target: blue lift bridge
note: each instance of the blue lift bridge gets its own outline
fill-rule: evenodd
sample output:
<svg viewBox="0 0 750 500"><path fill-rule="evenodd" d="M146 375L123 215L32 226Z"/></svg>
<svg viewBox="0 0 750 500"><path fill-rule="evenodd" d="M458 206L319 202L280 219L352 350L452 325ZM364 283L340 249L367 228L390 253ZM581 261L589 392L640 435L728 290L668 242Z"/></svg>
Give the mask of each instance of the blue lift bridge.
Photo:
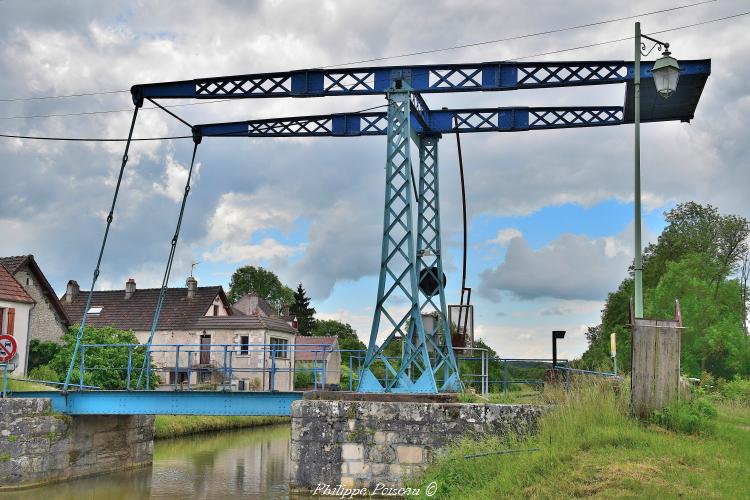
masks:
<svg viewBox="0 0 750 500"><path fill-rule="evenodd" d="M193 162L199 142L208 137L349 137L373 135L386 135L385 193L381 259L374 315L366 355L357 390L361 392L428 393L458 391L462 387L447 320L441 242L438 145L443 133L511 132L609 126L633 123L634 62L623 61L571 61L567 62L498 62L341 68L240 75L138 85L131 87L134 111L122 166L124 168L138 111L147 100L190 127L194 141ZM385 95L388 110L247 120L223 123L190 124L158 103L168 99L247 99ZM429 94L465 92L491 92L610 84L624 84L623 102L612 105L591 106L431 109L424 98ZM657 95L652 74L653 61L641 63L641 121L691 121L711 68L710 60L680 61L680 87L669 100ZM184 394L160 397L167 401L144 410L142 394L155 391L136 391L118 400L118 412L146 413L174 412L174 405L183 405L193 413L200 413L202 404L211 409L231 408L239 394L212 395ZM269 404L285 406L300 393L268 394ZM166 284L189 186L189 179L164 279ZM421 315L431 314L438 319L426 331ZM68 393L70 411L80 407L79 396ZM154 318L152 333L158 323L160 303ZM415 181L411 164L418 163L418 175ZM100 253L91 290L99 273ZM108 232L115 206L114 200L107 225ZM392 352L400 353L395 361Z"/></svg>

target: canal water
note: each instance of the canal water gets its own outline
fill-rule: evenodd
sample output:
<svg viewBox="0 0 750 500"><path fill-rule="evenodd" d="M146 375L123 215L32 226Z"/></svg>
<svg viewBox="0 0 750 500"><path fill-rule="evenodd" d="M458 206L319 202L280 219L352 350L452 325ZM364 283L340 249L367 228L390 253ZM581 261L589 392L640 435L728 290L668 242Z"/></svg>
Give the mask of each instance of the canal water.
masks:
<svg viewBox="0 0 750 500"><path fill-rule="evenodd" d="M290 426L284 425L227 431L154 441L153 467L58 483L43 487L0 494L0 500L39 500L100 500L160 499L167 500L200 499L288 499Z"/></svg>

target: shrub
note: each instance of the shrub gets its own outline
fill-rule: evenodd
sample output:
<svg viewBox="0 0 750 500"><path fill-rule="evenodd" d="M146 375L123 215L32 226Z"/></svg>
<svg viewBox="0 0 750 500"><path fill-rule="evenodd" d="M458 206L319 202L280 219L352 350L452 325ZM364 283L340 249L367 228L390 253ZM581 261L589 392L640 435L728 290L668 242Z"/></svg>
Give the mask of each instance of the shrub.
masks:
<svg viewBox="0 0 750 500"><path fill-rule="evenodd" d="M47 365L43 365L34 368L30 371L28 376L30 379L43 381L58 382L60 381L60 376L54 369Z"/></svg>
<svg viewBox="0 0 750 500"><path fill-rule="evenodd" d="M61 348L59 344L47 341L42 342L37 339L32 339L29 344L28 371L32 371L36 368L48 364Z"/></svg>
<svg viewBox="0 0 750 500"><path fill-rule="evenodd" d="M306 388L312 386L314 383L314 376L311 370L310 371L304 370L306 371L299 371L295 372L294 377L294 388L297 390Z"/></svg>
<svg viewBox="0 0 750 500"><path fill-rule="evenodd" d="M690 434L708 434L713 433L715 426L715 419L717 415L716 408L708 402L705 398L700 397L696 397L689 401L679 401L668 406L661 410L657 410L652 413L649 419L652 423L674 431Z"/></svg>
<svg viewBox="0 0 750 500"><path fill-rule="evenodd" d="M750 404L750 379L735 378L734 380L727 382L722 386L721 391L722 395L726 398L743 404Z"/></svg>

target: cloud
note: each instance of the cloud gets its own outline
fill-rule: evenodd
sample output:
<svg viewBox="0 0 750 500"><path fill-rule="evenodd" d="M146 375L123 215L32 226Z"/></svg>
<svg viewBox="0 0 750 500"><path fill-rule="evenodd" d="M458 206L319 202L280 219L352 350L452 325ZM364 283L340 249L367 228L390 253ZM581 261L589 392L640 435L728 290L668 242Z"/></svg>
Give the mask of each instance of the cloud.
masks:
<svg viewBox="0 0 750 500"><path fill-rule="evenodd" d="M162 176L161 182L154 182L152 185L153 190L158 194L162 195L175 202L181 202L184 192L189 170L189 166L184 166L174 159L173 154L168 154L166 158L166 169ZM201 163L198 161L194 167L191 179L191 188L193 188L198 181Z"/></svg>
<svg viewBox="0 0 750 500"><path fill-rule="evenodd" d="M538 250L533 250L523 238L517 237L509 242L505 260L495 268L486 270L480 274L480 295L499 302L502 292L509 292L522 299L549 297L560 299L573 299L596 300L604 298L608 292L614 289L626 273L632 254L618 238L591 238L581 235L565 234ZM548 311L559 315L561 309Z"/></svg>
<svg viewBox="0 0 750 500"><path fill-rule="evenodd" d="M497 235L494 239L488 240L488 243L502 246L506 246L512 239L517 238L521 238L523 235L521 231L515 228L506 228L498 231Z"/></svg>

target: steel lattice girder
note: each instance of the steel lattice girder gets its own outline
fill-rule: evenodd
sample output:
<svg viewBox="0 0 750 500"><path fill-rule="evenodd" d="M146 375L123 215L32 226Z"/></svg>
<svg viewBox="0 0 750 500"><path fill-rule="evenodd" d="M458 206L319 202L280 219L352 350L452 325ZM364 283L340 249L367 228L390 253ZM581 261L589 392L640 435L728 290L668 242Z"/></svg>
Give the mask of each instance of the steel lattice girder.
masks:
<svg viewBox="0 0 750 500"><path fill-rule="evenodd" d="M436 393L437 388L425 337L419 302L417 258L414 246L410 144L412 135L411 131L410 94L409 90L395 90L388 94L388 123L384 223L378 293L366 359L358 388L358 392L413 392ZM398 364L394 366L384 352L390 344L401 341L401 356ZM385 339L378 347L378 336L383 318L386 322ZM383 369L384 377L378 378L375 373L376 367Z"/></svg>
<svg viewBox="0 0 750 500"><path fill-rule="evenodd" d="M424 275L437 283L437 293L431 295L420 287L420 313L434 315L433 327L429 329L424 325L428 351L433 351L434 357L432 368L436 381L441 380L439 390L445 392L456 392L461 390L460 378L452 346L450 328L447 322L447 309L444 290L440 222L438 143L439 135L423 135L419 142L419 158L420 162L419 181L419 193L417 219L417 274L420 278Z"/></svg>
<svg viewBox="0 0 750 500"><path fill-rule="evenodd" d="M411 125L413 131L419 134L427 132L434 133L508 132L583 127L607 126L623 124L623 108L616 106L580 106L576 107L548 107L528 108L524 107L439 110L420 109L417 114L412 106ZM322 137L387 135L387 114L382 111L250 120L246 121L196 125L195 129L204 136L233 137Z"/></svg>
<svg viewBox="0 0 750 500"><path fill-rule="evenodd" d="M500 91L522 89L627 83L633 80L634 62L606 61L538 62L495 62L456 64L362 67L331 69L313 69L284 72L249 74L137 85L130 90L137 105L147 98L196 98L200 99L235 98L307 97L384 94L396 80L404 81L412 90L424 93L482 91ZM710 60L680 61L682 77L710 72ZM641 66L642 79L651 79L652 62L643 62Z"/></svg>

